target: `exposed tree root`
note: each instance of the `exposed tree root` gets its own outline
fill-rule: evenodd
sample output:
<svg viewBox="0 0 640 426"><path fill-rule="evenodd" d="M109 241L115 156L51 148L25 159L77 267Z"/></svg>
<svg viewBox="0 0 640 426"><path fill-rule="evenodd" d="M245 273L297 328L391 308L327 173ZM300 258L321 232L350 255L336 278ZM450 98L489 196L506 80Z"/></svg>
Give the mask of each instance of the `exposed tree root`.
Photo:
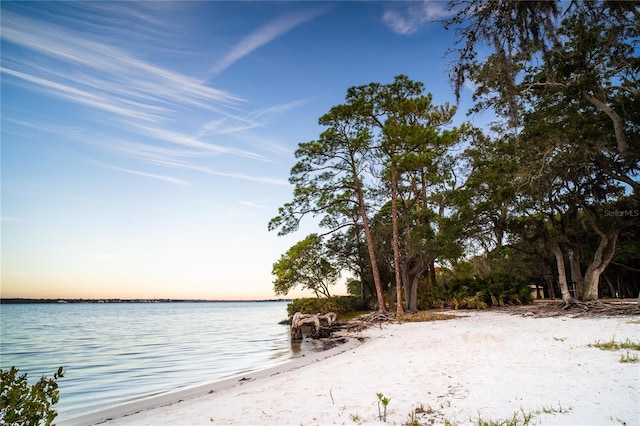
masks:
<svg viewBox="0 0 640 426"><path fill-rule="evenodd" d="M553 301L535 303L534 305L512 306L504 309L524 315L538 317L564 316L581 317L608 316L640 315L640 310L634 300L618 300L618 299L590 301L581 301L573 299L568 303L557 303Z"/></svg>
<svg viewBox="0 0 640 426"><path fill-rule="evenodd" d="M563 302L558 306L563 310L575 308L579 308L587 311L592 308L601 305L601 300L591 301L580 301L572 298L567 302Z"/></svg>

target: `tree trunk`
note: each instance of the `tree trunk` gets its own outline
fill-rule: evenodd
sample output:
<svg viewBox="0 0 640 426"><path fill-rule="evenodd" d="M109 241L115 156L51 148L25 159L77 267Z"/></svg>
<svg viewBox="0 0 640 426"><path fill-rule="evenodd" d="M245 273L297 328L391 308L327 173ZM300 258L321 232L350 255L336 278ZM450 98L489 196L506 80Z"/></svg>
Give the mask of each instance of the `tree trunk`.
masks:
<svg viewBox="0 0 640 426"><path fill-rule="evenodd" d="M357 263L359 271L360 279L360 301L363 306L366 299L365 294L365 277L366 272L365 263L362 254L362 242L361 237L359 232L356 233L358 256L358 261Z"/></svg>
<svg viewBox="0 0 640 426"><path fill-rule="evenodd" d="M398 180L397 171L394 164L392 164L391 175L392 209L393 247L394 266L396 286L397 304L397 314L401 314L404 313L403 299L402 294L402 282L400 272L399 234L397 199L397 190Z"/></svg>
<svg viewBox="0 0 640 426"><path fill-rule="evenodd" d="M382 313L386 313L387 311L383 293L379 269L376 256L373 239L365 207L364 199L361 186L360 181L357 177L357 174L354 169L355 185L356 183L358 201L360 214L362 219L364 232L371 264L378 305L378 312Z"/></svg>
<svg viewBox="0 0 640 426"><path fill-rule="evenodd" d="M403 263L401 270L401 278L403 282L404 299L408 307L411 300L411 294L410 278L409 273L410 269L406 263Z"/></svg>
<svg viewBox="0 0 640 426"><path fill-rule="evenodd" d="M417 292L419 283L419 279L421 274L416 274L413 278L411 283L410 302L409 304L408 302L408 310L411 312L416 312L418 311L417 304Z"/></svg>
<svg viewBox="0 0 640 426"><path fill-rule="evenodd" d="M547 297L553 300L555 299L555 282L553 278L553 272L551 268L546 261L544 264L544 278L546 283L547 289Z"/></svg>
<svg viewBox="0 0 640 426"><path fill-rule="evenodd" d="M435 287L436 283L436 277L435 264L434 260L432 260L429 267L429 279L430 277L429 283L428 290L430 290Z"/></svg>
<svg viewBox="0 0 640 426"><path fill-rule="evenodd" d="M598 290L599 284L599 280L602 270L594 268L590 273L589 269L585 275L585 290L582 296L581 300L586 301L594 301L598 300L599 296Z"/></svg>
<svg viewBox="0 0 640 426"><path fill-rule="evenodd" d="M551 244L551 250L555 256L557 265L558 277L558 281L561 292L563 305L566 307L571 306L574 302L573 298L570 293L569 290L566 277L566 272L563 253L557 241L553 241Z"/></svg>
<svg viewBox="0 0 640 426"><path fill-rule="evenodd" d="M584 279L582 276L580 262L580 255L578 250L569 249L568 254L570 266L570 270L571 280L576 285L576 289L577 293L576 295L578 299L582 299L584 292Z"/></svg>
<svg viewBox="0 0 640 426"><path fill-rule="evenodd" d="M598 232L601 238L599 246L594 254L594 258L592 262L588 267L584 279L584 293L581 300L588 301L594 301L598 300L598 290L600 277L614 256L618 237L620 231L616 230L606 234L603 232Z"/></svg>
<svg viewBox="0 0 640 426"><path fill-rule="evenodd" d="M420 267L412 269L405 265L403 265L402 272L402 276L406 309L410 312L417 312L417 295L419 282L420 278L425 271Z"/></svg>

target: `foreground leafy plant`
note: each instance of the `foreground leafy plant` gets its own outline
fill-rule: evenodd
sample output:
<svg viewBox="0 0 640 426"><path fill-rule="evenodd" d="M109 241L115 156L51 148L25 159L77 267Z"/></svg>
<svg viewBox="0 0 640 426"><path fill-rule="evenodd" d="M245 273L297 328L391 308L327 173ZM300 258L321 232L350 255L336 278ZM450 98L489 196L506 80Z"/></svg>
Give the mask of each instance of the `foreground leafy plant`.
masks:
<svg viewBox="0 0 640 426"><path fill-rule="evenodd" d="M378 405L379 419L385 422L386 422L387 418L387 407L390 401L390 398L385 397L382 393L377 393L378 400ZM383 407L383 411L381 413L380 407L381 403Z"/></svg>
<svg viewBox="0 0 640 426"><path fill-rule="evenodd" d="M59 393L57 380L64 375L63 367L59 368L52 378L47 379L44 375L38 382L29 387L27 380L27 374L18 375L19 370L14 366L7 370L0 370L0 425L31 426L43 424L48 426L52 424L58 413L53 407L59 401Z"/></svg>

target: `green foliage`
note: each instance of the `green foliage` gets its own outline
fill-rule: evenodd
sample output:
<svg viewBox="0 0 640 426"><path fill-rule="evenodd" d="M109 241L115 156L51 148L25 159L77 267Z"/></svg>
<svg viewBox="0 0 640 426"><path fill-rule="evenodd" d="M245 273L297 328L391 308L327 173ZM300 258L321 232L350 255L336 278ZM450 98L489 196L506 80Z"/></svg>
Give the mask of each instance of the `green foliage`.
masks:
<svg viewBox="0 0 640 426"><path fill-rule="evenodd" d="M408 420L404 423L403 422L403 426L420 426L420 423L417 417L416 412L415 410L410 412Z"/></svg>
<svg viewBox="0 0 640 426"><path fill-rule="evenodd" d="M640 361L640 357L636 354L632 354L631 355L629 351L626 351L626 354L621 354L620 361L622 363L639 363Z"/></svg>
<svg viewBox="0 0 640 426"><path fill-rule="evenodd" d="M589 344L590 347L594 347L598 348L602 350L608 350L613 351L621 349L630 349L640 351L640 342L634 342L628 339L622 342L618 342L613 339L609 340L611 341L603 342L597 341L593 344Z"/></svg>
<svg viewBox="0 0 640 426"><path fill-rule="evenodd" d="M614 339L605 342L597 341L595 343L587 345L590 347L595 347L602 350L612 351L616 351L621 349L628 349L636 351L640 351L640 343L632 341L628 339L622 342L618 342ZM636 363L640 362L640 356L631 353L627 350L626 353L622 353L619 361L622 363Z"/></svg>
<svg viewBox="0 0 640 426"><path fill-rule="evenodd" d="M494 273L486 276L474 278L470 277L454 278L443 282L430 292L421 295L420 306L424 309L432 308L477 309L484 309L494 306L519 305L532 303L533 299L527 282L515 276L501 273Z"/></svg>
<svg viewBox="0 0 640 426"><path fill-rule="evenodd" d="M573 407L564 408L559 403L557 408L553 406L545 406L532 412L528 412L521 408L519 411L515 411L512 416L497 420L485 418L479 413L477 418L468 418L468 420L462 423L446 418L444 409L451 406L450 400L445 403L441 403L439 408L434 408L430 406L425 407L421 405L413 410L409 415L409 420L403 424L406 426L411 426L425 424L443 424L446 426L457 426L461 424L467 425L484 426L525 426L537 423L535 418L542 414L565 414L571 411Z"/></svg>
<svg viewBox="0 0 640 426"><path fill-rule="evenodd" d="M390 402L390 398L386 397L381 393L377 393L378 403L378 407L379 419L385 422L386 422L387 418L387 407ZM383 409L383 410L380 409L380 405L382 405Z"/></svg>
<svg viewBox="0 0 640 426"><path fill-rule="evenodd" d="M57 379L63 377L63 367L59 368L52 378L47 379L44 375L38 382L29 387L27 380L27 374L18 375L19 370L14 366L7 370L0 370L1 385L0 390L0 425L11 425L18 426L52 425L57 413L53 406L59 401L59 393Z"/></svg>
<svg viewBox="0 0 640 426"><path fill-rule="evenodd" d="M509 418L497 420L487 419L483 419L480 415L476 420L469 419L473 422L472 424L478 426L525 426L530 424L533 417L532 414L522 410L518 412L514 412L513 416Z"/></svg>
<svg viewBox="0 0 640 426"><path fill-rule="evenodd" d="M437 321L444 320L455 319L459 316L438 313L426 311L420 311L415 313L406 313L396 316L396 320L400 323L407 322L426 322Z"/></svg>
<svg viewBox="0 0 640 426"><path fill-rule="evenodd" d="M287 305L287 312L289 317L292 317L296 312L300 312L304 314L312 314L334 312L339 315L344 315L351 312L364 310L367 308L362 306L360 299L352 296L335 296L327 298L303 298L295 299Z"/></svg>
<svg viewBox="0 0 640 426"><path fill-rule="evenodd" d="M540 413L549 414L563 414L568 413L573 409L572 405L567 408L563 408L561 404L559 402L557 408L553 406L544 406L539 410L536 411L535 414L542 414Z"/></svg>
<svg viewBox="0 0 640 426"><path fill-rule="evenodd" d="M333 265L331 253L327 251L322 239L315 234L311 234L293 246L273 264L272 273L276 277L273 283L275 294L286 295L294 288L298 286L311 290L319 297L321 295L329 297L329 286L334 284L340 275L340 270Z"/></svg>

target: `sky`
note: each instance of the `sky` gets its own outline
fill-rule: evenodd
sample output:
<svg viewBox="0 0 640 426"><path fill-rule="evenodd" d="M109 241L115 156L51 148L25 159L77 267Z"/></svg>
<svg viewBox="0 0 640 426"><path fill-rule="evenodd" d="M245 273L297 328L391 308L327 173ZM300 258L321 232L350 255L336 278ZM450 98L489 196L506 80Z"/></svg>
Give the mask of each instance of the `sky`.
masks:
<svg viewBox="0 0 640 426"><path fill-rule="evenodd" d="M19 2L1 1L1 296L35 298L273 299L271 266L290 246L316 230L313 220L306 221L298 233L282 237L267 230L268 222L293 195L288 179L297 145L317 138L322 130L317 119L344 100L347 88L372 82L390 83L398 73L423 82L437 104L456 103L448 78L449 58L443 53L454 44L455 36L432 21L446 17L446 2L180 1ZM472 90L465 90L455 122L472 120L465 115ZM305 295L294 291L289 297Z"/></svg>

